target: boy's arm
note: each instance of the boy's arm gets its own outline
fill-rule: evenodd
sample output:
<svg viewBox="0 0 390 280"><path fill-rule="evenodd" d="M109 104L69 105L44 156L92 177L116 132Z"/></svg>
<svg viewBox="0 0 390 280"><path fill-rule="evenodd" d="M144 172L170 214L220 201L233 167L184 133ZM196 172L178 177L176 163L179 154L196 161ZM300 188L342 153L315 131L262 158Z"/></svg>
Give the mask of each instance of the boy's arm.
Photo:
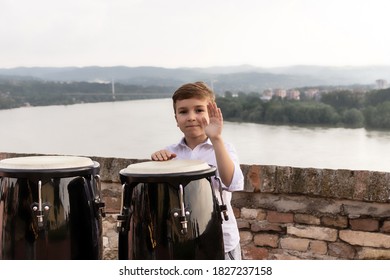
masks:
<svg viewBox="0 0 390 280"><path fill-rule="evenodd" d="M213 145L220 178L225 186L229 186L231 183L233 178L235 166L233 161L230 156L230 155L225 146L222 136L223 119L221 111L214 102L208 104L209 123L206 119L201 120L204 126L206 134L209 138Z"/></svg>
<svg viewBox="0 0 390 280"><path fill-rule="evenodd" d="M234 163L231 158L226 148L223 140L221 136L221 138L215 139L214 140L210 139L212 143L214 148L219 175L223 184L228 187L229 187L232 182L233 177L235 168Z"/></svg>

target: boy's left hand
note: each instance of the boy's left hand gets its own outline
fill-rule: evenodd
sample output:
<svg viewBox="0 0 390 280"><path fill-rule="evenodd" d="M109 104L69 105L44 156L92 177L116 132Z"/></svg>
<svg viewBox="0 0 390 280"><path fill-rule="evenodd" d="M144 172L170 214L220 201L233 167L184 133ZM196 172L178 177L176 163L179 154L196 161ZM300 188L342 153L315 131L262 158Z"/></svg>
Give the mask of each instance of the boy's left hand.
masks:
<svg viewBox="0 0 390 280"><path fill-rule="evenodd" d="M210 102L207 107L208 111L209 118L209 122L204 118L202 119L202 123L204 127L206 135L210 138L210 140L214 139L218 137L222 134L223 122L223 118L221 110L216 106L218 105L214 102Z"/></svg>

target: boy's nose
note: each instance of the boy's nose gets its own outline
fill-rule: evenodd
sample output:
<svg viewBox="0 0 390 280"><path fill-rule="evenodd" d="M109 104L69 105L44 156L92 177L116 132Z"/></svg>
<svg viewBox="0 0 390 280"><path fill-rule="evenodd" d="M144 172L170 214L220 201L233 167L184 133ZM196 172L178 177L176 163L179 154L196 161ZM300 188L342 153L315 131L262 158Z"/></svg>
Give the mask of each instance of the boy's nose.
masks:
<svg viewBox="0 0 390 280"><path fill-rule="evenodd" d="M189 113L188 115L188 119L189 121L193 121L196 120L196 114L194 113Z"/></svg>

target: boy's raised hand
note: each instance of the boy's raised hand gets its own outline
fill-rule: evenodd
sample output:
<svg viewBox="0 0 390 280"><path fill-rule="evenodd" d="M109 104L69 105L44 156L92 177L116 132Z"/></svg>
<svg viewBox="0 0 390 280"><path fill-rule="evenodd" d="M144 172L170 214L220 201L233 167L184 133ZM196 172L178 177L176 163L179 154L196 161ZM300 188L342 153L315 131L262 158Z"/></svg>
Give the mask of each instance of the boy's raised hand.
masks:
<svg viewBox="0 0 390 280"><path fill-rule="evenodd" d="M207 106L209 117L209 122L204 118L202 119L202 123L204 127L206 135L212 140L213 139L220 136L222 134L223 120L222 112L221 112L220 108L218 108L216 103L214 102L210 102Z"/></svg>

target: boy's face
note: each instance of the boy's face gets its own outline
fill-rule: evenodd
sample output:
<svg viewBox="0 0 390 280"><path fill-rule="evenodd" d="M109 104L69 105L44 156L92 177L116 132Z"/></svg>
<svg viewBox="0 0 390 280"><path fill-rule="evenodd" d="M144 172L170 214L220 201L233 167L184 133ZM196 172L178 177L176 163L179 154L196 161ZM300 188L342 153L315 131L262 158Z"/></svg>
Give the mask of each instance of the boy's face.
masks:
<svg viewBox="0 0 390 280"><path fill-rule="evenodd" d="M209 102L207 99L190 98L176 101L175 108L176 110L175 117L177 125L184 134L186 138L191 138L206 137L204 129L202 125L202 119L205 118L209 123L209 117L207 109L207 106Z"/></svg>

